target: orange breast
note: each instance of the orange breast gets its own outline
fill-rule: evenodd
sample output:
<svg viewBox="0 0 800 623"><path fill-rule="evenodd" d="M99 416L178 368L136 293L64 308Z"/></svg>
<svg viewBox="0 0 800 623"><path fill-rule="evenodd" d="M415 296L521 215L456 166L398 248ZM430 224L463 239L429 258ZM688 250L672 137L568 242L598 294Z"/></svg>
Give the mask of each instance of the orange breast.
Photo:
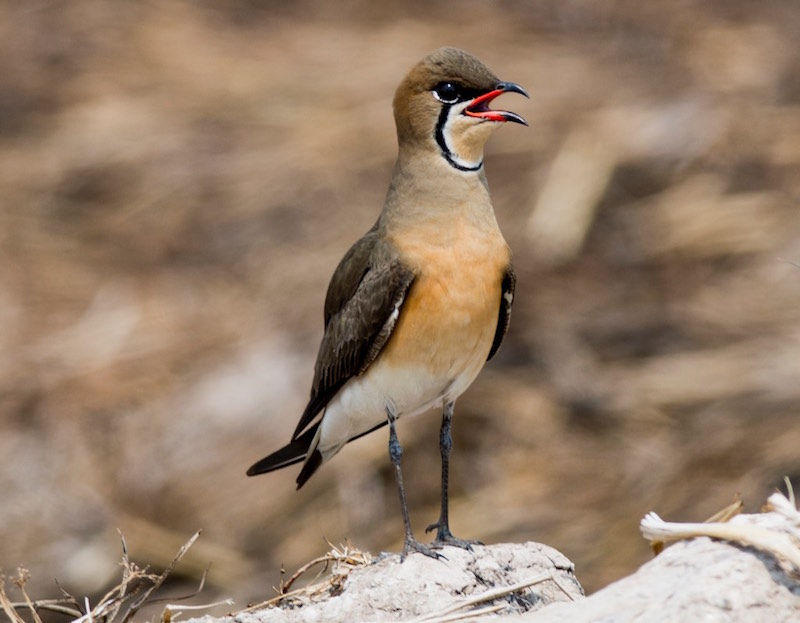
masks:
<svg viewBox="0 0 800 623"><path fill-rule="evenodd" d="M430 375L445 382L455 381L464 376L468 386L486 361L496 329L502 293L501 288L502 277L509 260L509 250L499 231L479 232L462 226L462 230L450 231L452 244L445 247L424 239L405 239L401 249L403 255L418 271L418 276L403 305L398 323L381 357L387 363L406 365L412 363L426 369Z"/></svg>

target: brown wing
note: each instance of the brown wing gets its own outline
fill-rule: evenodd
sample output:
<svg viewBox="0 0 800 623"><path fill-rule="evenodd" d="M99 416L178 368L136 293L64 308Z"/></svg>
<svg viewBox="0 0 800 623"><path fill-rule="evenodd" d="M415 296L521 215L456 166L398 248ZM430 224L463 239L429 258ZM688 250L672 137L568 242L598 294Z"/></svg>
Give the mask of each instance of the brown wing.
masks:
<svg viewBox="0 0 800 623"><path fill-rule="evenodd" d="M502 282L502 291L498 322L493 342L487 361L491 359L497 352L506 334L510 321L511 309L515 292L516 278L513 266L509 265L504 274Z"/></svg>
<svg viewBox="0 0 800 623"><path fill-rule="evenodd" d="M390 337L406 295L414 279L414 273L393 255L377 251L378 239L374 228L349 250L336 269L328 289L325 305L325 330L317 358L310 399L292 438L297 439L345 383L351 378L364 372L378 355Z"/></svg>

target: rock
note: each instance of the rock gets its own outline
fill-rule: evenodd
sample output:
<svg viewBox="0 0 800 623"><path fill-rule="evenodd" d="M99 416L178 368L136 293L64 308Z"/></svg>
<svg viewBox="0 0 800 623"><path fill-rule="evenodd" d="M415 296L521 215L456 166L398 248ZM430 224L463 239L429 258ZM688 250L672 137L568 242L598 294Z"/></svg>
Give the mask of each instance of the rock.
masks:
<svg viewBox="0 0 800 623"><path fill-rule="evenodd" d="M741 503L734 504L705 523L669 523L650 512L641 522L642 533L654 543L681 540L634 573L586 598L574 574L574 565L555 549L536 543L477 546L471 551L445 547L446 560L436 560L412 553L403 563L397 554L384 554L376 558L332 550L330 557L335 562L332 576L325 582L271 600L271 607L254 607L227 617L194 619L195 623L255 623L412 621L434 623L467 619L484 621L509 620L531 623L644 623L682 623L688 621L767 623L800 621L800 515L793 497L776 493L769 497L764 513L737 516Z"/></svg>
<svg viewBox="0 0 800 623"><path fill-rule="evenodd" d="M744 547L703 537L676 544L639 569L636 573L612 584L577 603L555 604L543 611L520 617L518 621L528 623L591 623L635 623L656 621L660 623L683 623L692 621L765 623L792 622L800 621L800 584L782 571L770 555Z"/></svg>
<svg viewBox="0 0 800 623"><path fill-rule="evenodd" d="M578 602L553 606L517 619L529 623L592 623L634 623L654 621L661 623L681 623L689 621L767 623L800 621L800 515L793 500L775 492L767 501L767 512L734 516L730 521L711 521L703 523L667 523L651 512L641 522L642 534L657 542L679 539L689 539L671 546L635 573Z"/></svg>
<svg viewBox="0 0 800 623"><path fill-rule="evenodd" d="M333 577L319 590L302 591L268 608L243 612L224 618L205 617L191 620L195 623L278 623L347 622L412 620L438 616L447 610L460 611L474 600L480 607L495 606L497 614L515 615L538 610L551 603L580 598L584 593L575 577L573 564L559 552L545 545L530 542L522 544L500 544L474 547L472 551L449 547L442 549L445 560L437 560L418 554L409 555L402 563L398 554L383 554L366 566L334 570ZM536 579L536 583L510 593L503 589L526 584ZM489 594L501 593L487 603L480 596Z"/></svg>

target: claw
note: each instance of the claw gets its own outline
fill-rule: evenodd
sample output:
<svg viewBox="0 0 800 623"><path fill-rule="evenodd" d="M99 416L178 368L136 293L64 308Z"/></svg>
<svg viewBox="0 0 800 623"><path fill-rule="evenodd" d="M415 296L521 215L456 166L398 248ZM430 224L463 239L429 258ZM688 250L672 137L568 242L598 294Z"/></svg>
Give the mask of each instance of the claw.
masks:
<svg viewBox="0 0 800 623"><path fill-rule="evenodd" d="M427 546L413 539L405 539L404 544L403 551L401 555L401 562L405 560L406 556L412 553L416 552L437 560L448 560L445 556L436 551L433 547Z"/></svg>
<svg viewBox="0 0 800 623"><path fill-rule="evenodd" d="M448 526L444 525L439 522L435 522L427 527L425 532L428 533L437 528L437 534L434 540L431 544L431 548L440 549L446 546L452 546L471 551L473 545L483 545L482 541L474 540L466 540L455 537L450 531Z"/></svg>
<svg viewBox="0 0 800 623"><path fill-rule="evenodd" d="M480 546L485 544L478 540L465 540L450 535L442 538L438 537L432 542L431 547L438 549L448 546L457 547L468 551L472 551L474 545Z"/></svg>

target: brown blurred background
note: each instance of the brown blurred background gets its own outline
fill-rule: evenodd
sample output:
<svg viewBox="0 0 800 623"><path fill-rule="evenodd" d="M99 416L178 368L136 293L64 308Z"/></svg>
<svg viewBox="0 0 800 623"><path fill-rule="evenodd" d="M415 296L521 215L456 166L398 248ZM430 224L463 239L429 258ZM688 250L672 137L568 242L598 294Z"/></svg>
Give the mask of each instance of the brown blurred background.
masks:
<svg viewBox="0 0 800 623"><path fill-rule="evenodd" d="M511 329L503 349L456 407L452 524L457 535L491 542L541 540L575 560L578 576L589 592L631 571L651 555L636 526L650 509L674 520L701 520L740 494L753 512L786 475L800 475L800 13L796 0L676 2L519 1L300 2L29 2L0 4L0 567L29 567L38 598L56 594L53 577L80 596L117 581L120 528L135 560L161 569L195 529L205 530L181 569L189 580L212 562L208 591L244 601L270 596L282 563L290 570L346 539L372 552L399 549L402 530L383 432L350 445L299 493L294 492L295 469L247 480L246 467L287 440L307 398L320 333L325 288L337 260L378 216L396 149L390 105L395 87L412 63L442 44L461 46L483 59L501 78L525 85L533 99L507 96L500 105L525 115L532 127L504 127L490 141L486 167L499 221L514 252L519 280ZM413 522L418 533L438 515L438 413L400 423Z"/></svg>

